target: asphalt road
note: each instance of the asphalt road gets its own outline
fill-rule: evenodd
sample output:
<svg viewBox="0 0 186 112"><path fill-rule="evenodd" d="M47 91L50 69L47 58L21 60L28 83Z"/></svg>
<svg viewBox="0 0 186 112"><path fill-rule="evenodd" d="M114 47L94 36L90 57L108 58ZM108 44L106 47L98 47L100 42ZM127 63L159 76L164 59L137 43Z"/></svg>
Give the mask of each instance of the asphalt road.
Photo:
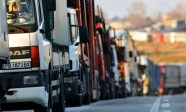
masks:
<svg viewBox="0 0 186 112"><path fill-rule="evenodd" d="M66 112L186 112L186 95L176 95L174 96L170 96L152 97L132 97L124 99L111 100L105 101L101 101L97 103L94 103L90 105L80 107L76 107L66 108Z"/></svg>
<svg viewBox="0 0 186 112"><path fill-rule="evenodd" d="M80 107L67 107L65 112L186 112L186 95L173 95L175 96L170 96L152 97L131 97L123 99L110 100L100 101L89 105L85 105ZM17 112L34 112L31 110L26 110L24 111L16 111ZM11 112L15 112L15 111L11 111Z"/></svg>

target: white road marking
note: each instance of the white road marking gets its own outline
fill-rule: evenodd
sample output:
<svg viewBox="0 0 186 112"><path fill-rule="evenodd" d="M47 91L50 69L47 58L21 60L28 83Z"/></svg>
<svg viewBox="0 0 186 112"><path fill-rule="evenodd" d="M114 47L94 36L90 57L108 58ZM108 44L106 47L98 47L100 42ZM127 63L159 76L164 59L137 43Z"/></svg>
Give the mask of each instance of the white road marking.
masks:
<svg viewBox="0 0 186 112"><path fill-rule="evenodd" d="M165 111L161 111L164 112L172 112L168 110L163 110Z"/></svg>
<svg viewBox="0 0 186 112"><path fill-rule="evenodd" d="M163 99L164 102L169 102L169 99Z"/></svg>
<svg viewBox="0 0 186 112"><path fill-rule="evenodd" d="M162 98L168 99L172 96L165 96Z"/></svg>
<svg viewBox="0 0 186 112"><path fill-rule="evenodd" d="M152 107L150 111L151 112L158 112L159 107L161 99L161 97L160 97L158 98L157 98Z"/></svg>
<svg viewBox="0 0 186 112"><path fill-rule="evenodd" d="M162 108L170 107L170 103L163 103L162 106Z"/></svg>

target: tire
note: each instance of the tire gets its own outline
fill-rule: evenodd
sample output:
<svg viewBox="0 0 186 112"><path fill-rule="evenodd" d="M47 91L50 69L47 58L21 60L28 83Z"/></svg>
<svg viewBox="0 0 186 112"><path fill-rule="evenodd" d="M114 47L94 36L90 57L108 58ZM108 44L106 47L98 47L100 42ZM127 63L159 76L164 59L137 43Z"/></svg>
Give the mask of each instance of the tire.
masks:
<svg viewBox="0 0 186 112"><path fill-rule="evenodd" d="M110 98L109 83L109 79L107 77L106 80L106 100L109 100Z"/></svg>
<svg viewBox="0 0 186 112"><path fill-rule="evenodd" d="M37 104L34 109L34 112L50 112L50 108L48 107L44 107L41 105Z"/></svg>
<svg viewBox="0 0 186 112"><path fill-rule="evenodd" d="M74 106L82 106L82 96L77 96L77 97L74 103Z"/></svg>
<svg viewBox="0 0 186 112"><path fill-rule="evenodd" d="M115 97L116 99L119 98L119 87L117 86L115 86Z"/></svg>
<svg viewBox="0 0 186 112"><path fill-rule="evenodd" d="M84 96L83 97L83 104L90 104L91 100L90 99L90 87L91 89L90 84L90 80L89 73L87 69L85 69L83 73L84 73L85 78L84 82L85 80L84 91L86 91Z"/></svg>
<svg viewBox="0 0 186 112"><path fill-rule="evenodd" d="M90 95L85 95L83 99L83 104L90 104Z"/></svg>
<svg viewBox="0 0 186 112"><path fill-rule="evenodd" d="M65 98L64 93L64 80L62 72L60 73L61 77L60 90L60 92L58 102L56 102L54 103L52 108L52 112L65 112L65 109L64 96Z"/></svg>
<svg viewBox="0 0 186 112"><path fill-rule="evenodd" d="M110 94L111 92L110 97L111 99L115 99L115 93L116 95L115 90L114 80L115 79L111 78L110 89Z"/></svg>

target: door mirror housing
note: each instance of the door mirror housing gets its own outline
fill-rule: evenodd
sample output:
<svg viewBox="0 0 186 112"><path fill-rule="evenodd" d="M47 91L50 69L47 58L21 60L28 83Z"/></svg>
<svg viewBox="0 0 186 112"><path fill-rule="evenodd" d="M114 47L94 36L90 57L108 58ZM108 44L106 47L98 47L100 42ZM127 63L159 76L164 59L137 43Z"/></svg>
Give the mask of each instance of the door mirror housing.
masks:
<svg viewBox="0 0 186 112"><path fill-rule="evenodd" d="M80 41L81 43L85 43L89 42L88 28L84 26L79 26L79 31Z"/></svg>
<svg viewBox="0 0 186 112"><path fill-rule="evenodd" d="M56 0L46 0L46 9L49 11L56 11Z"/></svg>

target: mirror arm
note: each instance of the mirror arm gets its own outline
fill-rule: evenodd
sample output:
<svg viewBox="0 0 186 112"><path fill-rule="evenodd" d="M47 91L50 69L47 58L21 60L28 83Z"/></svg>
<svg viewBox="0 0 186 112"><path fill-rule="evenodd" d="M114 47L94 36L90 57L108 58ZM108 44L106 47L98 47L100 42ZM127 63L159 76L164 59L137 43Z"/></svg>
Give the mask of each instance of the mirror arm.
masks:
<svg viewBox="0 0 186 112"><path fill-rule="evenodd" d="M53 22L52 20L53 24L52 28L47 31L46 31L42 29L40 29L40 33L42 34L50 32L53 30L54 30L55 23L54 22L54 13L52 13L52 15L53 19L52 17Z"/></svg>

